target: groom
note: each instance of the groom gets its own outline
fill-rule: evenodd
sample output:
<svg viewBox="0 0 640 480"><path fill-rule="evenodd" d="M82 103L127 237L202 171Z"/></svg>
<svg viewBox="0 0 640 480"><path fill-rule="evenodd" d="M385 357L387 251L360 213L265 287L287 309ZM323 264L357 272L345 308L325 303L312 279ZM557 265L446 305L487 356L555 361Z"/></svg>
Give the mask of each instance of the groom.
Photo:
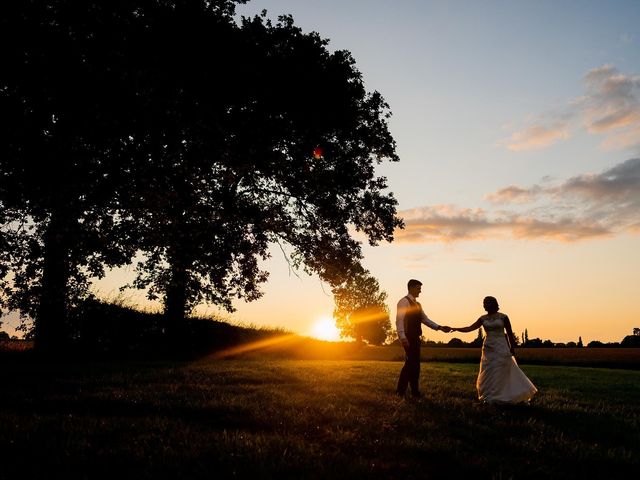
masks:
<svg viewBox="0 0 640 480"><path fill-rule="evenodd" d="M419 389L420 359L420 337L422 333L421 323L432 329L450 332L451 328L447 326L440 326L429 319L416 299L421 293L422 282L411 278L408 283L408 294L399 301L397 305L396 327L399 339L406 353L405 362L398 381L396 392L398 396L404 397L409 384L411 388L411 395L416 398L421 396Z"/></svg>

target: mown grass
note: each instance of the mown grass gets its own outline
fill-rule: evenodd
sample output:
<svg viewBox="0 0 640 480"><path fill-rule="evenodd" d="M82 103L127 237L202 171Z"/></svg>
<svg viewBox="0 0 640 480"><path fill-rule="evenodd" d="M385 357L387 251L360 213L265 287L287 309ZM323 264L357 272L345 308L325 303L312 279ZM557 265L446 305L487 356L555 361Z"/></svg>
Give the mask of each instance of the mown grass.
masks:
<svg viewBox="0 0 640 480"><path fill-rule="evenodd" d="M472 475L476 478L623 478L640 467L638 446L640 442L640 375L639 371L529 365L522 367L541 391L530 406L499 408L479 404L475 398L476 364L423 363L422 388L426 396L420 401L404 401L392 395L401 363L390 361L328 361L236 359L186 363L136 362L78 364L26 362L8 364L0 371L0 453L2 460L0 478L20 478L64 476L68 478L234 478L252 476L263 478L449 478Z"/></svg>

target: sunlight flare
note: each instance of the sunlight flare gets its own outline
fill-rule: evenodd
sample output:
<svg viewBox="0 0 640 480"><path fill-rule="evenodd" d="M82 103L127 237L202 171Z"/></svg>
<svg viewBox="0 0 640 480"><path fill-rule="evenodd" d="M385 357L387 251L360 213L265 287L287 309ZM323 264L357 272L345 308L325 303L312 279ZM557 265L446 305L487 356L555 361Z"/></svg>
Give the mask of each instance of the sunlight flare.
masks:
<svg viewBox="0 0 640 480"><path fill-rule="evenodd" d="M276 347L291 346L292 344L299 343L301 339L298 335L292 334L285 334L244 344L234 346L215 353L209 357L213 359L220 359L227 358L249 353L268 350Z"/></svg>
<svg viewBox="0 0 640 480"><path fill-rule="evenodd" d="M316 321L312 327L310 335L314 338L321 340L330 341L340 341L340 330L336 327L334 319L331 317L322 317Z"/></svg>

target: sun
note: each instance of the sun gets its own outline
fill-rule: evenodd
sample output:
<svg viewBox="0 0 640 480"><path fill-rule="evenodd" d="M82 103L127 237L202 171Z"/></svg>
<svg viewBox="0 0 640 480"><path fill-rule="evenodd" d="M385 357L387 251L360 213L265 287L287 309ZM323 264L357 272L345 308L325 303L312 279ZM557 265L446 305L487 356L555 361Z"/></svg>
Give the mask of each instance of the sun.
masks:
<svg viewBox="0 0 640 480"><path fill-rule="evenodd" d="M340 332L335 325L335 321L330 317L320 317L313 325L311 331L311 336L315 338L320 340L331 341L340 341Z"/></svg>

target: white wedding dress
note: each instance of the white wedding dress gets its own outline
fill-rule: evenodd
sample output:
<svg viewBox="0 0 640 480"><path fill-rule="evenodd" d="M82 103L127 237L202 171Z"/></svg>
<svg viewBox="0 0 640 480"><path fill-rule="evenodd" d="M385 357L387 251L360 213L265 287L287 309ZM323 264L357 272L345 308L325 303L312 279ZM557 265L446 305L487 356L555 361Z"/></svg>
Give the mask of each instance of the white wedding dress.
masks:
<svg viewBox="0 0 640 480"><path fill-rule="evenodd" d="M511 354L504 332L504 318L507 316L499 312L491 315L485 315L481 318L485 333L479 372L476 384L479 400L489 403L515 403L528 401L537 393L537 389L519 367L515 359Z"/></svg>

